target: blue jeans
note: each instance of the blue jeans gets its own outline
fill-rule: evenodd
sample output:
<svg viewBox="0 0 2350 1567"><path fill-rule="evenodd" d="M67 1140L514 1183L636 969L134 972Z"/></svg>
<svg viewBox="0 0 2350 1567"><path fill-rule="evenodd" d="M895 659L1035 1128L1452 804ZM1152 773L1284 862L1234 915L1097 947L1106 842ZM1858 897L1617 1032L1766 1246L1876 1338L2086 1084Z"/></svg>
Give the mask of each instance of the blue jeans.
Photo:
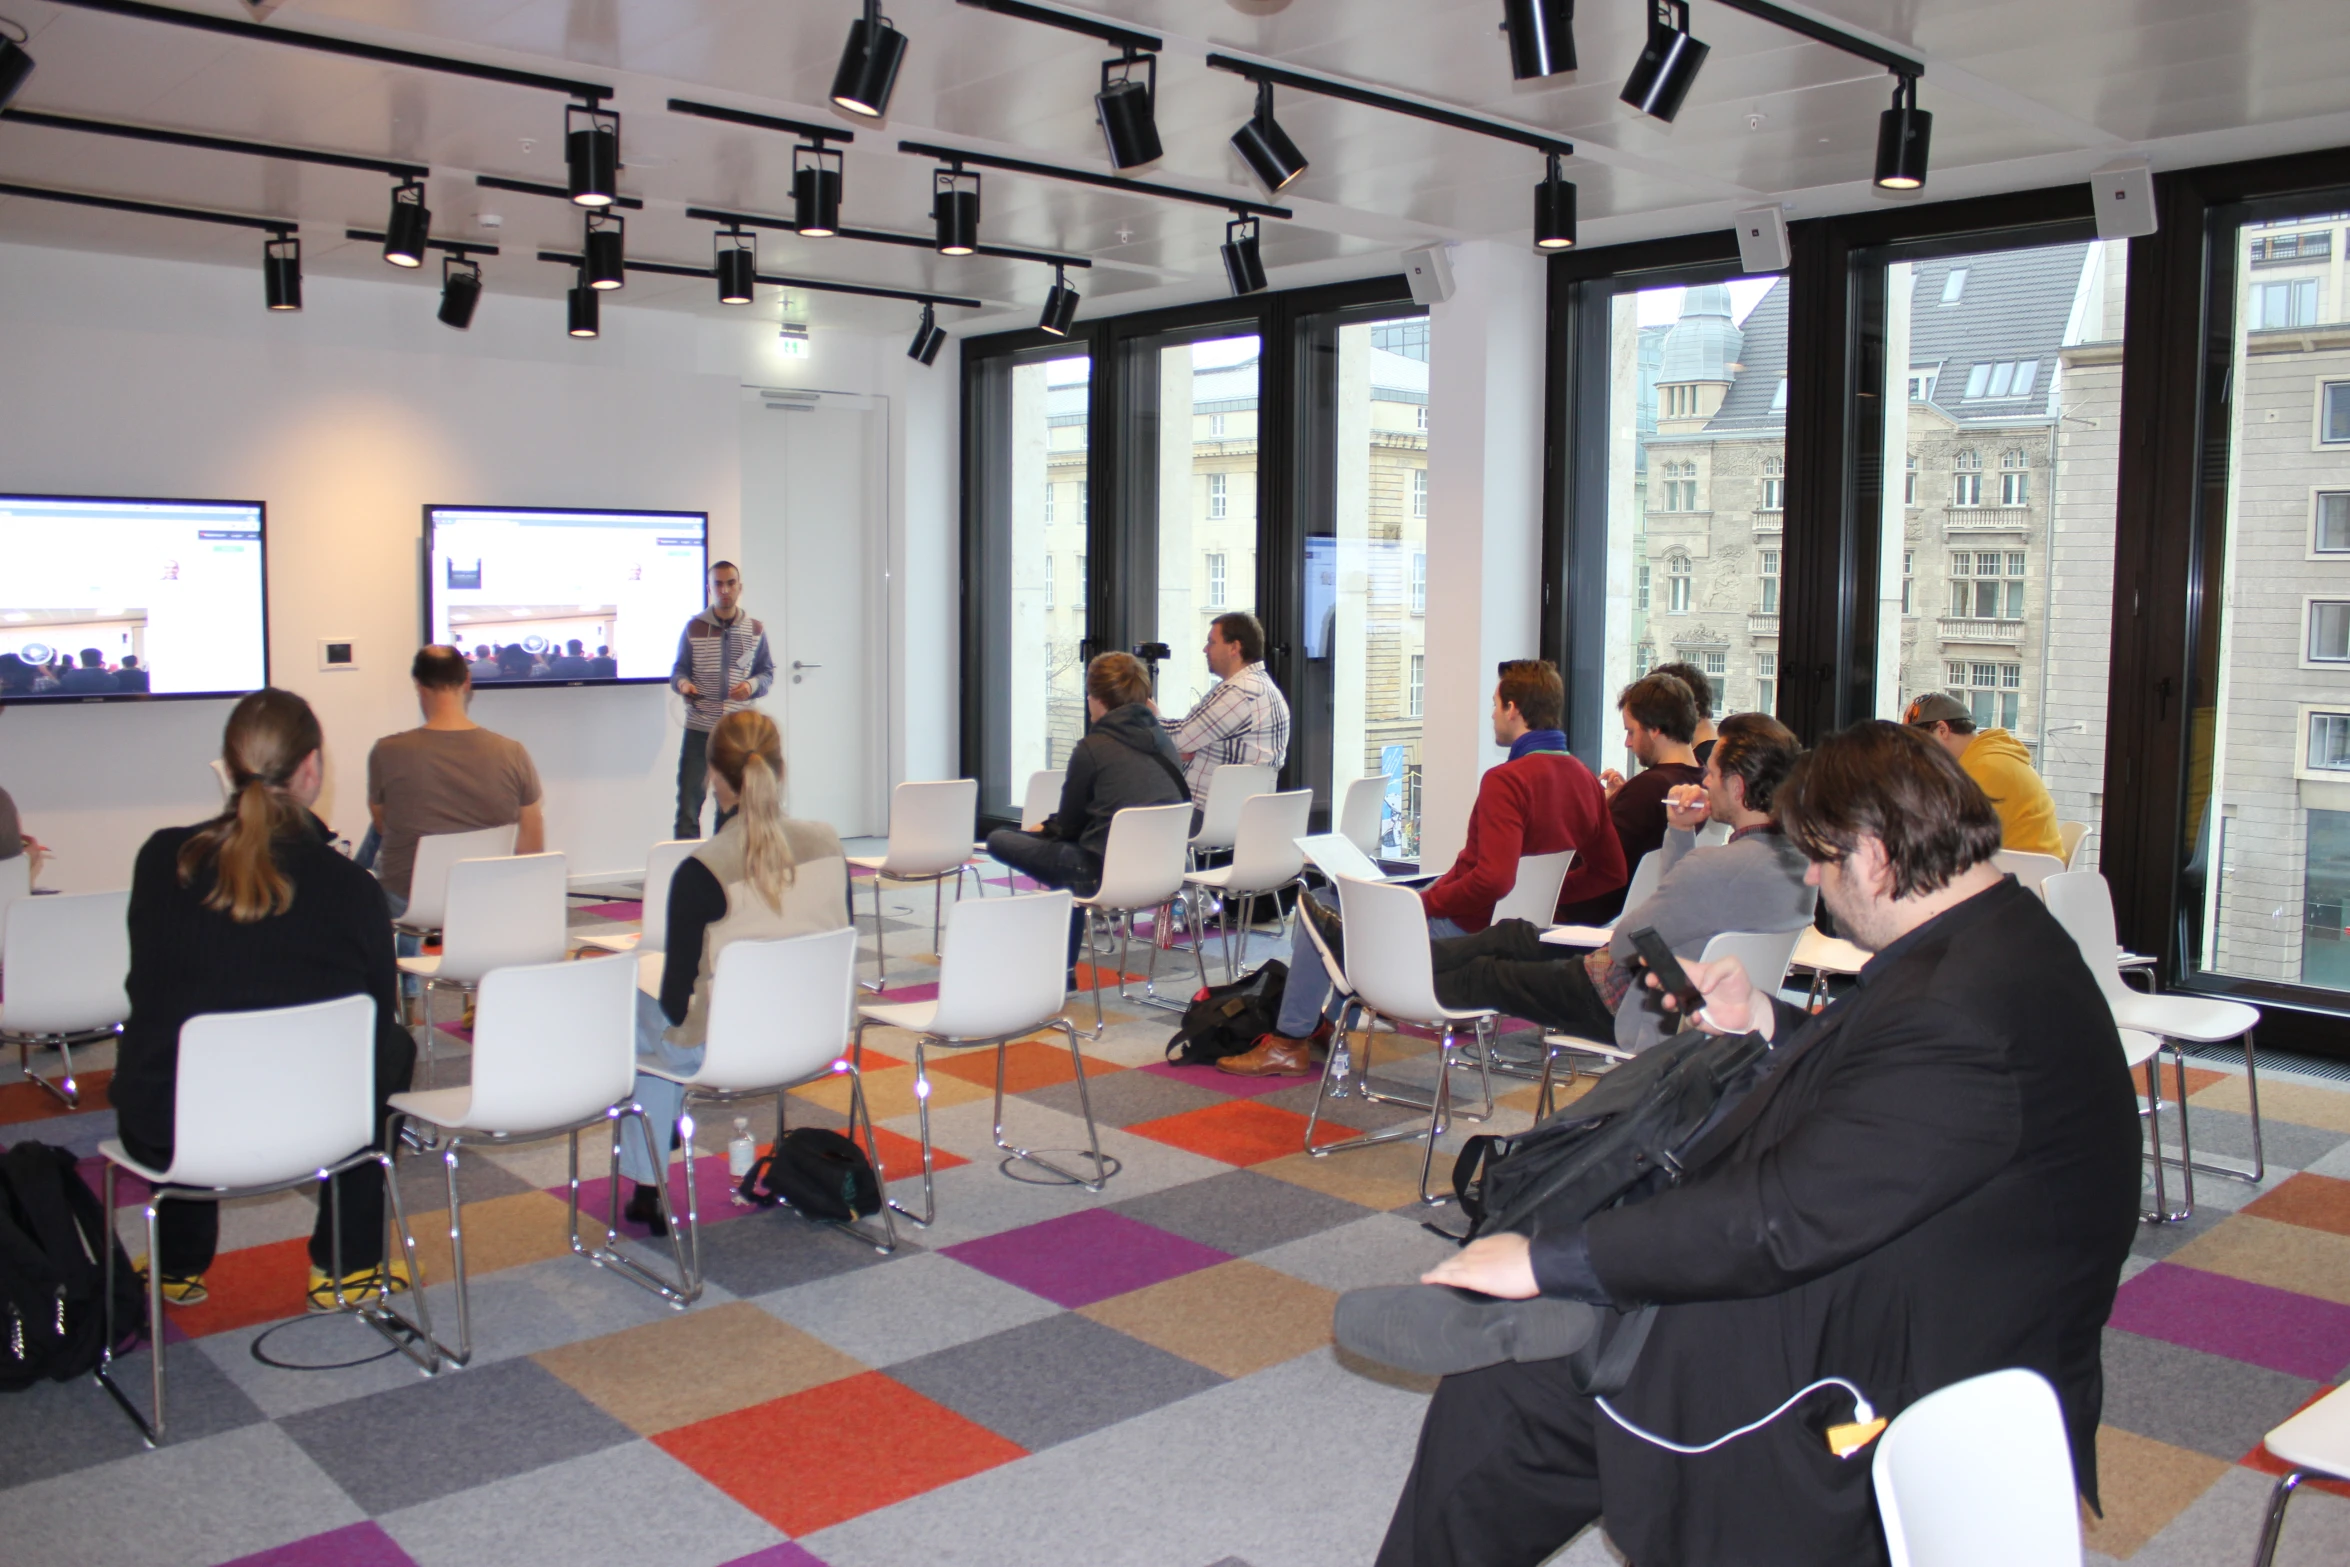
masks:
<svg viewBox="0 0 2350 1567"><path fill-rule="evenodd" d="M422 953L422 939L420 935L406 931L395 930L395 950L398 957L413 957ZM395 922L405 914L409 904L409 898L392 892L387 888L384 893L390 916ZM401 978L401 992L404 997L413 998L419 993L420 982L415 976L402 973Z"/></svg>
<svg viewBox="0 0 2350 1567"><path fill-rule="evenodd" d="M1335 1015L1334 988L1319 952L1305 926L1305 914L1296 914L1292 950L1276 1032L1288 1038L1307 1038L1320 1018ZM1431 939L1448 939L1468 934L1449 918L1436 917L1427 921ZM1316 888L1311 895L1325 908L1338 908L1336 892Z"/></svg>
<svg viewBox="0 0 2350 1567"><path fill-rule="evenodd" d="M621 1134L621 1170L634 1181L647 1185L658 1184L667 1161L668 1142L684 1102L684 1086L640 1070L635 1079L634 1097L650 1121L658 1151L644 1147L644 1140L625 1124ZM700 1067L705 1047L679 1047L663 1037L670 1025L656 998L639 990L636 994L636 1022L637 1052L640 1060L687 1075Z"/></svg>

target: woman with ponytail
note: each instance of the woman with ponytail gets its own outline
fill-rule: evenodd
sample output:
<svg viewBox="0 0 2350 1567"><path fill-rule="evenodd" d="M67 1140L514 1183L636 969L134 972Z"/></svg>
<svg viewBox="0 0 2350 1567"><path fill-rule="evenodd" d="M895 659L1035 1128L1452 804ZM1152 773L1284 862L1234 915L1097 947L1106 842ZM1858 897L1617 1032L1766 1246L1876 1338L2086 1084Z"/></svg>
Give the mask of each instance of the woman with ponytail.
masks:
<svg viewBox="0 0 2350 1567"><path fill-rule="evenodd" d="M129 908L129 1009L110 1091L126 1150L151 1167L169 1164L174 1141L178 1036L183 1022L197 1014L279 1008L366 993L375 1000L376 1127L385 1124L386 1098L409 1087L415 1045L399 1021L390 921L379 883L332 847L330 834L311 810L322 788L321 727L303 698L271 687L240 699L227 722L221 755L233 790L225 811L205 824L157 831L137 855ZM213 1203L171 1203L161 1209L157 1256L166 1300L189 1305L207 1298L203 1279L216 1251L218 1219ZM383 1258L383 1193L380 1170L367 1165L334 1179L334 1201L342 1213L342 1259L346 1295L372 1289ZM333 1309L333 1211L322 1202L310 1244L312 1309Z"/></svg>
<svg viewBox="0 0 2350 1567"><path fill-rule="evenodd" d="M708 768L722 823L717 834L679 865L668 894L664 968L659 997L638 994L638 1053L667 1069L690 1074L702 1060L713 972L719 952L732 941L777 939L839 929L849 924L848 869L839 835L827 825L790 819L781 812L784 771L780 734L772 720L754 709L729 714L714 727L708 745ZM667 1156L623 1133L621 1167L635 1183L626 1211L628 1218L665 1235L657 1187ZM663 1078L640 1072L635 1095L653 1128L676 1127L684 1090Z"/></svg>

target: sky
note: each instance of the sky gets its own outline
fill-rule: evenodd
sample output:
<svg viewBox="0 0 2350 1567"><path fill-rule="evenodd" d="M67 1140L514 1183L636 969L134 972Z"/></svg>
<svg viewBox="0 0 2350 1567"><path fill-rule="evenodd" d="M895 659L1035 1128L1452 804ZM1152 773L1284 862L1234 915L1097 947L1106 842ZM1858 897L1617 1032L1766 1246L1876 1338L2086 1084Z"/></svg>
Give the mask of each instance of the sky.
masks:
<svg viewBox="0 0 2350 1567"><path fill-rule="evenodd" d="M1677 286L1640 291L1637 295L1639 325L1668 325L1677 320L1684 289ZM1727 285L1732 295L1734 323L1741 324L1754 307L1779 279L1775 274L1731 279Z"/></svg>

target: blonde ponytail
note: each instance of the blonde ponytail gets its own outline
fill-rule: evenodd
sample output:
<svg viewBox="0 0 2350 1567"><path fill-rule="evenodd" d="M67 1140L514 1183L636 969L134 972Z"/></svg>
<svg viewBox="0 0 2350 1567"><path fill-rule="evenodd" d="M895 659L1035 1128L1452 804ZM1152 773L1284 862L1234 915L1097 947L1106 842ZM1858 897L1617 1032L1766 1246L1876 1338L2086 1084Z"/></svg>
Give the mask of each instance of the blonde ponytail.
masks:
<svg viewBox="0 0 2350 1567"><path fill-rule="evenodd" d="M796 863L784 831L781 801L783 764L779 731L769 717L755 710L743 710L726 716L713 730L709 746L709 765L724 778L738 797L738 815L745 837L745 878L771 908L780 912L785 889L796 880Z"/></svg>
<svg viewBox="0 0 2350 1567"><path fill-rule="evenodd" d="M235 923L250 923L291 910L296 889L275 860L274 840L298 830L305 810L285 791L293 773L321 744L321 731L307 703L291 693L269 687L243 698L231 713L224 734L222 758L236 791L227 810L188 839L177 856L178 880L187 887L208 864L214 869L214 884L202 900L205 908L227 913Z"/></svg>

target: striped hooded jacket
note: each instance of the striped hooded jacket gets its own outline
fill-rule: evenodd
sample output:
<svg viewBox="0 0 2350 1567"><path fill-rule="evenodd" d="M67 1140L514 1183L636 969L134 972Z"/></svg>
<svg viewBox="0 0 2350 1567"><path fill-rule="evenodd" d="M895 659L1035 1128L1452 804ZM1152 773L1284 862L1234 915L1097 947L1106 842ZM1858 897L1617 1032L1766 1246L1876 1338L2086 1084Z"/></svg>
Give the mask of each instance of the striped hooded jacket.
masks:
<svg viewBox="0 0 2350 1567"><path fill-rule="evenodd" d="M708 732L728 713L746 709L771 689L775 671L763 622L739 610L731 622L721 621L706 610L689 621L682 632L671 679L673 689L689 679L702 695L688 699L687 728ZM734 685L748 680L752 688L749 698L737 701L727 697Z"/></svg>

